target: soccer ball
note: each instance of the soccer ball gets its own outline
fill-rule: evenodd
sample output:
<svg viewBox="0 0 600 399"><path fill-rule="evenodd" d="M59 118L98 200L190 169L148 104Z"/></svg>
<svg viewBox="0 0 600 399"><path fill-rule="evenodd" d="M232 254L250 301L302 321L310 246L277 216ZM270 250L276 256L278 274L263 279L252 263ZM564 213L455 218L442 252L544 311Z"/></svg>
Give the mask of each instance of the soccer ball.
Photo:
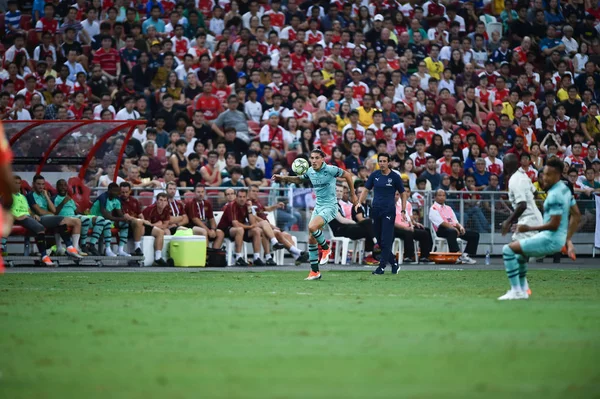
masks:
<svg viewBox="0 0 600 399"><path fill-rule="evenodd" d="M305 174L308 170L309 168L309 164L307 160L303 158L297 158L293 161L292 165L292 169L296 175L301 176Z"/></svg>

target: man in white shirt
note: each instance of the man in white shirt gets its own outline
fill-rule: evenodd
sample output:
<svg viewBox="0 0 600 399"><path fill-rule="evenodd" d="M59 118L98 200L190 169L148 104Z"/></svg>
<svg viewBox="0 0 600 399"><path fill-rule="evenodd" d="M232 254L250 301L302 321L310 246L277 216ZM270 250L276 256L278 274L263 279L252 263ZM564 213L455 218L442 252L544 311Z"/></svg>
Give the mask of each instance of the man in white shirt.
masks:
<svg viewBox="0 0 600 399"><path fill-rule="evenodd" d="M134 97L129 97L124 100L125 108L121 109L116 115L115 120L136 120L140 118L139 112L134 109L135 101Z"/></svg>
<svg viewBox="0 0 600 399"><path fill-rule="evenodd" d="M80 23L84 31L87 33L88 37L92 38L100 34L100 29L99 24L97 20L97 13L96 9L90 7L87 12L87 18Z"/></svg>
<svg viewBox="0 0 600 399"><path fill-rule="evenodd" d="M460 257L456 263L474 264L477 262L468 255L475 255L477 251L477 247L479 242L479 235L477 232L467 231L464 228L459 222L452 208L445 204L446 198L446 193L443 189L436 190L435 201L429 211L429 218L434 230L439 237L446 238L449 250L449 252L457 253L461 251L457 241L458 238L467 242L465 251Z"/></svg>
<svg viewBox="0 0 600 399"><path fill-rule="evenodd" d="M508 180L509 199L514 210L507 220L503 222L501 232L503 236L507 234L513 224L522 224L530 226L538 226L543 224L543 218L535 202L534 195L536 190L530 179L524 171L518 167L519 164L516 155L510 153L505 155L504 160L504 170ZM518 253L517 258L519 265L519 278L521 281L521 286L531 295L526 279L527 267L527 259ZM537 231L531 231L529 232L515 232L512 236L512 241L517 241L537 235Z"/></svg>

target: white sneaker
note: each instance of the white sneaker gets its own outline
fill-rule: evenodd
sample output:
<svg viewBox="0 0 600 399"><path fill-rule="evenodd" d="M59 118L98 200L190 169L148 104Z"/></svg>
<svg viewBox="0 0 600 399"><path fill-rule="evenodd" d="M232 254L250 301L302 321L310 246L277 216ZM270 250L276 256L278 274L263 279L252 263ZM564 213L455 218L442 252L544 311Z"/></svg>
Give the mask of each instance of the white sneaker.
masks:
<svg viewBox="0 0 600 399"><path fill-rule="evenodd" d="M117 254L119 256L127 257L131 257L131 255L130 254L125 252L124 250L119 250Z"/></svg>
<svg viewBox="0 0 600 399"><path fill-rule="evenodd" d="M115 257L117 256L108 246L105 251L105 256L111 257Z"/></svg>
<svg viewBox="0 0 600 399"><path fill-rule="evenodd" d="M474 259L470 258L468 254L464 253L463 253L459 259L460 260L461 260L463 264L476 264L476 262Z"/></svg>
<svg viewBox="0 0 600 399"><path fill-rule="evenodd" d="M521 292L523 291L518 291L511 288L511 289L506 292L507 293L497 298L499 300L513 300L526 299L528 298L527 293Z"/></svg>

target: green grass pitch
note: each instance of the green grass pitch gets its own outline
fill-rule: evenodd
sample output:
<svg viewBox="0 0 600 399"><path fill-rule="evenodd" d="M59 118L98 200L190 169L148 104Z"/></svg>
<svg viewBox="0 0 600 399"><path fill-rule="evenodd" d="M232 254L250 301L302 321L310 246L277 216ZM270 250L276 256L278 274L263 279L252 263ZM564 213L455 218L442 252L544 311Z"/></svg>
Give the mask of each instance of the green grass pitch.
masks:
<svg viewBox="0 0 600 399"><path fill-rule="evenodd" d="M325 272L323 281L303 282L306 272L103 273L8 274L0 277L0 398L206 398L545 398L600 398L600 270L531 271L530 275L533 297L528 301L499 302L494 299L507 289L506 277L502 271L452 271L402 272L398 275L373 276L368 272Z"/></svg>

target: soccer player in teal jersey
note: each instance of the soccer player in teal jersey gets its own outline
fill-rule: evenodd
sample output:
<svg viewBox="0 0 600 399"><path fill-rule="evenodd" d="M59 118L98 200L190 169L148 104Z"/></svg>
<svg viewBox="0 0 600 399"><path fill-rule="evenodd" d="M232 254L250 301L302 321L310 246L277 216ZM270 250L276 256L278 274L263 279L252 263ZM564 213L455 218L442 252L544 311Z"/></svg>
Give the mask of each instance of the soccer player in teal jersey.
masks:
<svg viewBox="0 0 600 399"><path fill-rule="evenodd" d="M110 246L110 241L112 237L111 232L111 222L99 216L95 216L77 214L77 204L70 196L68 192L68 183L63 179L59 179L56 184L57 194L53 200L58 216L72 217L81 220L81 239L80 237L81 248L87 253L94 256L101 256L96 247L100 237L104 237ZM92 227L92 234L88 241L88 232L90 227Z"/></svg>
<svg viewBox="0 0 600 399"><path fill-rule="evenodd" d="M350 173L332 165L328 165L324 163L325 155L323 151L319 149L314 149L310 155L310 160L311 166L303 176L291 176L273 175L272 179L278 182L300 184L307 180L310 180L316 195L316 205L309 223L309 258L311 269L309 276L304 280L318 280L322 278L319 269L319 264L323 265L327 263L331 253L331 249L325 239L322 229L328 223L335 218L338 211L338 207L335 190L336 188L336 179L342 177L345 179L350 189L351 197L351 201L355 207L358 199L355 193L352 177ZM323 252L320 260L318 256L318 248L320 246Z"/></svg>
<svg viewBox="0 0 600 399"><path fill-rule="evenodd" d="M503 247L503 256L505 267L511 286L510 290L504 295L497 299L502 300L527 299L528 295L523 286L526 281L527 261L529 257L541 257L560 252L566 243L568 255L574 259L574 249L571 239L578 225L581 215L570 190L565 183L560 180L563 169L563 162L556 158L551 158L544 168L544 186L547 190L547 197L544 203L543 225L531 226L523 224L516 225L516 233L523 233L537 231L535 236L511 242Z"/></svg>
<svg viewBox="0 0 600 399"><path fill-rule="evenodd" d="M109 183L107 191L99 196L94 202L90 211L90 214L97 217L101 217L117 225L119 232L119 241L117 255L110 249L110 240L108 240L108 245L105 245L105 255L113 257L116 256L123 256L127 257L132 256L125 251L125 245L127 244L129 224L133 219L130 215L123 214L120 199L119 201L120 189L119 184L113 183Z"/></svg>

